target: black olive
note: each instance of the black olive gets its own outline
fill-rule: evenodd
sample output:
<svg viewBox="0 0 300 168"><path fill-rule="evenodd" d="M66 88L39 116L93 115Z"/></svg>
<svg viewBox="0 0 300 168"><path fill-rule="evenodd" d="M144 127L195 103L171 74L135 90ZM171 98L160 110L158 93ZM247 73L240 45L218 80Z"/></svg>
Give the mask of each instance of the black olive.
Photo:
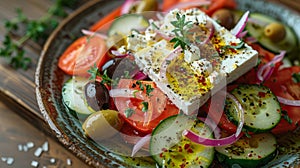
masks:
<svg viewBox="0 0 300 168"><path fill-rule="evenodd" d="M85 96L88 106L92 108L93 110L97 111L105 109L109 109L109 92L107 88L101 83L97 81L89 81L85 86Z"/></svg>
<svg viewBox="0 0 300 168"><path fill-rule="evenodd" d="M107 62L102 68L102 72L103 74L105 70L107 75L107 76L112 79L116 79L127 78L129 77L127 75L131 76L133 73L137 72L138 68L134 61L129 58L125 57L126 58L116 58Z"/></svg>
<svg viewBox="0 0 300 168"><path fill-rule="evenodd" d="M219 24L225 27L225 28L229 30L233 28L235 25L234 20L234 16L232 12L230 10L226 9L221 9L217 10L217 11L213 13L212 18L218 22L219 22Z"/></svg>

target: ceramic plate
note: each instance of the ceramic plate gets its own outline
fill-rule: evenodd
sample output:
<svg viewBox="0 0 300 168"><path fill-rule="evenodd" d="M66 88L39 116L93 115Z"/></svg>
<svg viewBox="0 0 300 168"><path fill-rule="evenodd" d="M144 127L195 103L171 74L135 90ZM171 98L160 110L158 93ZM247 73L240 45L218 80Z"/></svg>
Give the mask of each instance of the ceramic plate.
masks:
<svg viewBox="0 0 300 168"><path fill-rule="evenodd" d="M86 29L104 15L119 5L124 1L110 0L108 1L91 1L70 15L53 33L48 40L43 49L36 71L36 90L37 100L41 111L45 119L61 143L89 165L95 167L155 167L154 163L151 159L146 157L142 158L133 158L117 155L107 151L100 145L88 139L84 134L81 128L81 125L75 117L67 111L62 102L61 92L63 83L68 78L57 66L57 62L59 57L70 43L77 37L82 36L81 29ZM238 7L243 10L248 10L252 12L260 12L276 18L293 27L299 39L300 35L300 16L286 7L260 0L238 0ZM290 155L286 155L273 164L280 164L282 160L286 161L286 158L294 159L292 162L299 160L299 155L295 151L291 150Z"/></svg>

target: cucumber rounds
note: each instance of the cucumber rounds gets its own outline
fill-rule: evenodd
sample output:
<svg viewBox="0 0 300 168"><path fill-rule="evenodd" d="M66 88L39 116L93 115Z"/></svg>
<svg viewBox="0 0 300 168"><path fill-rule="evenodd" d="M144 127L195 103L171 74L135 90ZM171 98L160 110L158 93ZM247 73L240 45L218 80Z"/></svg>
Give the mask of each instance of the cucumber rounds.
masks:
<svg viewBox="0 0 300 168"><path fill-rule="evenodd" d="M268 16L262 14L256 13L251 13L249 19L252 20L247 23L246 29L250 35L257 39L260 44L265 48L273 52L278 53L283 50L287 51L288 53L291 52L298 47L298 41L297 36L296 36L294 31L289 27L283 24ZM275 28L269 31L274 31L275 36L279 36L281 31L276 31L282 27L283 27L285 35L279 41L275 41L267 35L266 34L266 29L269 26L271 27ZM279 24L281 24L283 26L275 26ZM270 23L275 25L272 25L270 26ZM278 37L274 38L273 39L278 39L276 38ZM275 24L273 23L279 23Z"/></svg>
<svg viewBox="0 0 300 168"><path fill-rule="evenodd" d="M165 119L154 129L150 142L150 152L153 158L157 163L161 167L201 167L205 168L210 166L213 161L214 157L214 147L210 147L202 145L192 142L188 139L182 135L182 131L186 129L190 129L195 132L200 134L208 138L212 138L213 134L209 127L201 121L193 117L188 116L184 115L176 115Z"/></svg>
<svg viewBox="0 0 300 168"><path fill-rule="evenodd" d="M270 133L262 133L258 134L254 134L249 138L245 136L241 138L236 142L230 145L215 148L217 158L219 162L224 163L230 167L237 167L250 168L259 167L267 163L272 160L276 156L277 152L276 147L277 149L277 145L276 138Z"/></svg>
<svg viewBox="0 0 300 168"><path fill-rule="evenodd" d="M257 133L270 131L273 128L278 124L281 118L281 108L276 96L270 91L270 89L264 86L258 85L252 84L254 85L241 85L236 88L230 93L235 96L242 106L245 112L244 117L245 121L244 124L244 128L251 132ZM230 99L226 99L225 113L230 121L236 124L239 122L239 112L236 104Z"/></svg>

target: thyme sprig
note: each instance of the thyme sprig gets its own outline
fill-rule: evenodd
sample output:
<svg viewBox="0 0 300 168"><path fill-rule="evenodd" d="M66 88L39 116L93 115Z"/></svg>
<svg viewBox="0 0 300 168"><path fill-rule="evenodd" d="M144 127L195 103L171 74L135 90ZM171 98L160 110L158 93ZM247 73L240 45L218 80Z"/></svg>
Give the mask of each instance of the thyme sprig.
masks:
<svg viewBox="0 0 300 168"><path fill-rule="evenodd" d="M6 32L2 47L0 49L0 57L6 58L8 62L13 68L17 69L21 68L23 69L27 69L31 63L31 59L25 56L25 51L24 47L25 43L29 40L33 40L35 42L40 43L44 43L52 31L56 28L60 21L63 17L67 16L67 11L66 13L65 7L70 7L70 5L73 5L79 1L77 0L56 0L54 4L49 9L47 13L42 17L36 20L32 20L27 17L20 8L16 9L17 16L10 20L5 20L4 24L5 26ZM17 40L12 39L16 34L20 34ZM16 32L21 30L21 27L24 31L16 33Z"/></svg>
<svg viewBox="0 0 300 168"><path fill-rule="evenodd" d="M176 37L175 37L169 41L176 44L174 44L174 48L177 48L179 45L184 51L186 48L186 46L190 45L190 41L188 37L189 31L192 27L193 25L191 21L186 21L186 16L184 15L180 15L178 12L176 15L176 21L172 21L171 23L175 28L175 29L171 31L174 32Z"/></svg>

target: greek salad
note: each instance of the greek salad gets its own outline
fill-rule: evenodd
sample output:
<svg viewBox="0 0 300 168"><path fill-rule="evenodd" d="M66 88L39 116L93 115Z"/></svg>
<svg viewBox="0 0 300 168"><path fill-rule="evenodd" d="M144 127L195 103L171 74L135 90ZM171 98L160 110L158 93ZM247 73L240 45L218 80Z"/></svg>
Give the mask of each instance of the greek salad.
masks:
<svg viewBox="0 0 300 168"><path fill-rule="evenodd" d="M246 167L259 167L268 164L280 153L278 138L282 135L297 130L300 119L300 71L299 60L288 59L298 47L298 38L291 27L267 15L238 10L235 0L126 0L123 5L110 12L90 27L82 31L82 36L76 39L63 53L58 61L58 66L69 78L64 84L62 90L62 100L68 111L75 114L82 123L82 128L87 137L98 143L121 136L121 142L131 147L130 157L140 157L139 152L151 158L154 167L213 167L218 165Z"/></svg>

